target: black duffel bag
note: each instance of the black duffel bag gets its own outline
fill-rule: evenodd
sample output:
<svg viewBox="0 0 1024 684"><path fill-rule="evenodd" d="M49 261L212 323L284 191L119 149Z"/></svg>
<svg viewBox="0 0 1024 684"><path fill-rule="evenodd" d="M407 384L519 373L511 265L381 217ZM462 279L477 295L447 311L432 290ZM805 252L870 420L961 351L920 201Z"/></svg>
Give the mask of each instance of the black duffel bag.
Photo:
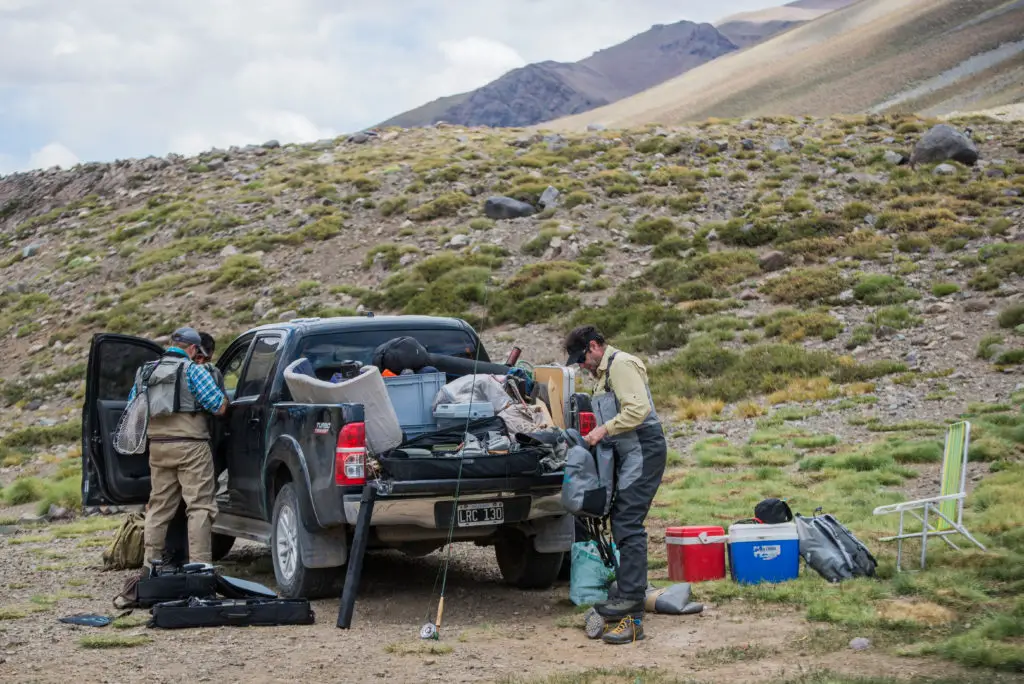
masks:
<svg viewBox="0 0 1024 684"><path fill-rule="evenodd" d="M403 481L490 478L508 478L537 475L541 472L540 460L549 452L541 449L522 449L505 454L489 454L464 458L455 456L408 456L404 450L400 448L378 458L382 470L393 479Z"/></svg>
<svg viewBox="0 0 1024 684"><path fill-rule="evenodd" d="M237 626L310 625L315 622L315 614L307 599L253 599L243 600L219 599L205 600L194 598L156 604L151 610L152 616L147 626L156 628L173 629L200 627Z"/></svg>
<svg viewBox="0 0 1024 684"><path fill-rule="evenodd" d="M415 338L407 336L394 338L378 346L373 353L372 363L382 371L388 370L396 374L401 374L403 370L410 369L414 371L418 371L429 364L429 354L426 348Z"/></svg>

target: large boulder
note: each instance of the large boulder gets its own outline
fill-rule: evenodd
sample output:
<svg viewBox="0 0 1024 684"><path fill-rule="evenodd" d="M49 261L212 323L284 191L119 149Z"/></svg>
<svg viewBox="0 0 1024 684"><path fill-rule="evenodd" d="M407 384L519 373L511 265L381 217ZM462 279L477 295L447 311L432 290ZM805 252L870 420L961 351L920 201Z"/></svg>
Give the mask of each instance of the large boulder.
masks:
<svg viewBox="0 0 1024 684"><path fill-rule="evenodd" d="M535 213L534 207L529 204L509 197L501 196L494 196L487 199L484 206L484 212L487 217L493 220L500 220L527 217Z"/></svg>
<svg viewBox="0 0 1024 684"><path fill-rule="evenodd" d="M914 149L910 160L912 165L939 163L951 160L970 166L974 165L979 159L978 149L968 135L947 124L939 124L927 132L919 141Z"/></svg>
<svg viewBox="0 0 1024 684"><path fill-rule="evenodd" d="M788 265L789 259L785 253L778 251L770 251L761 255L759 259L759 265L762 270L768 272L778 271Z"/></svg>

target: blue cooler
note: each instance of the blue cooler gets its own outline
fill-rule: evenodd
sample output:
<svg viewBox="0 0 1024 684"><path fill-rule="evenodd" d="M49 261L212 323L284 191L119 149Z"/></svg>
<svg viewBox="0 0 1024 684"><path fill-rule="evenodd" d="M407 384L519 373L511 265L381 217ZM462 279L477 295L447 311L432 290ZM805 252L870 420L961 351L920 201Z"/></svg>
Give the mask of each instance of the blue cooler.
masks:
<svg viewBox="0 0 1024 684"><path fill-rule="evenodd" d="M742 584L756 584L764 582L778 583L796 579L799 573L799 537L795 523L787 523L766 525L758 524L734 524L729 527L729 551L731 572L733 580Z"/></svg>

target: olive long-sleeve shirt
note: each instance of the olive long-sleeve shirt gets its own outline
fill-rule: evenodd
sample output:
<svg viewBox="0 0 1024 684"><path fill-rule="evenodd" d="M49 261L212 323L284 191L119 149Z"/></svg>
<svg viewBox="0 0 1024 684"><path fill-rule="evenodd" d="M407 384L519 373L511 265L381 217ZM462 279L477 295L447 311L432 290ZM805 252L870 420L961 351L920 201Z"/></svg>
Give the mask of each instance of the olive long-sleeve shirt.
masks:
<svg viewBox="0 0 1024 684"><path fill-rule="evenodd" d="M636 357L616 349L610 346L606 346L602 361L597 370L597 378L593 393L596 396L605 392L605 377L608 372L608 363L614 353L616 361L611 365L610 378L611 388L619 402L619 413L604 424L609 435L613 436L635 429L646 419L652 408L647 391L648 379L646 369L642 361Z"/></svg>

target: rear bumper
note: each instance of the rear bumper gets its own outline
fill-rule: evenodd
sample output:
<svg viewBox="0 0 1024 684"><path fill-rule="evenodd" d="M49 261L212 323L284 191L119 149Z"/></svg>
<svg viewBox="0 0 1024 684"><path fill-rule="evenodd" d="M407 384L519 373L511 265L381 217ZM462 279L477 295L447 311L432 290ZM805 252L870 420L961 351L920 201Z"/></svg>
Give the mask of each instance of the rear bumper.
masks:
<svg viewBox="0 0 1024 684"><path fill-rule="evenodd" d="M430 530L448 529L438 525L437 504L452 503L457 490L459 503L479 501L520 500L529 497L529 506L525 516L516 522L561 516L567 514L561 502L562 473L554 473L546 476L502 479L496 483L494 479L393 482L386 493L379 493L374 505L370 525L378 528L391 526L412 527ZM352 493L343 495L344 514L348 524L355 525L360 507L360 494ZM483 525L474 529L482 533L494 530Z"/></svg>

